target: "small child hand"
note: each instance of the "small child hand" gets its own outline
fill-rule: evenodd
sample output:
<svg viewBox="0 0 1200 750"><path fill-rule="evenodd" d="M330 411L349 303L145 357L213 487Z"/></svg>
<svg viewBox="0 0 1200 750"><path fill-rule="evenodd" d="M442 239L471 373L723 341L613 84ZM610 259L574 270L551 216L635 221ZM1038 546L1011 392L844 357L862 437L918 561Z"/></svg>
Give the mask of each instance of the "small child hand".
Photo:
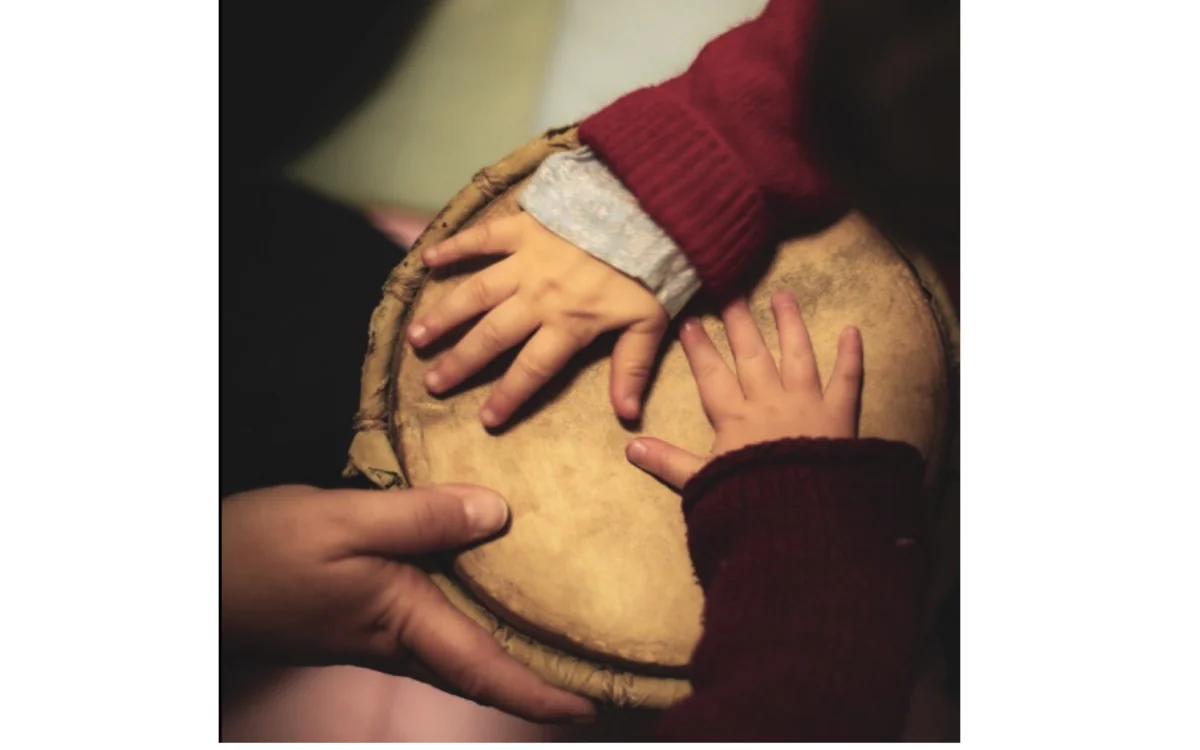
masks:
<svg viewBox="0 0 1200 750"><path fill-rule="evenodd" d="M680 339L699 390L702 404L717 433L708 460L655 438L636 438L626 447L629 461L679 489L712 458L750 445L794 437L852 438L857 436L857 415L862 376L862 344L859 332L853 327L846 328L839 339L837 360L827 386L822 390L812 345L796 299L791 293L777 292L771 300L779 335L781 356L778 368L743 299L728 305L722 316L735 361L736 374L730 370L698 321L685 321L680 330Z"/></svg>
<svg viewBox="0 0 1200 750"><path fill-rule="evenodd" d="M611 398L616 414L629 420L638 416L642 396L669 321L666 310L646 286L593 257L540 225L533 217L523 213L473 227L424 251L423 259L429 267L442 267L473 256L494 255L508 256L474 275L409 325L408 338L414 346L426 346L477 315L487 313L450 352L441 357L426 375L426 388L440 394L464 381L505 351L530 338L479 413L484 425L499 426L567 364L572 356L608 330L623 330L612 355Z"/></svg>

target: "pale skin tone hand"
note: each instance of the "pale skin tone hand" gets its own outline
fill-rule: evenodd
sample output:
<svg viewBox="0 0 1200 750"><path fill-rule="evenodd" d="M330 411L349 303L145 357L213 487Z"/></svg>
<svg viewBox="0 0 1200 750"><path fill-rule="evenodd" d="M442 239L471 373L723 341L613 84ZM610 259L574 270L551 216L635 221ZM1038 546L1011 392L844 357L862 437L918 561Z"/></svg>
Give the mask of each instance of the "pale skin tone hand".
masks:
<svg viewBox="0 0 1200 750"><path fill-rule="evenodd" d="M324 490L306 486L281 486L241 493L221 501L221 638L223 654L273 666L354 665L423 679L471 699L538 722L590 721L596 712L589 701L546 684L531 671L506 653L492 636L452 606L422 569L411 562L415 556L458 548L497 534L508 520L506 502L494 492L470 485L444 485L405 491Z"/></svg>
<svg viewBox="0 0 1200 750"><path fill-rule="evenodd" d="M627 445L627 458L635 465L679 489L712 458L747 446L795 437L853 438L857 436L857 418L862 379L862 341L857 328L847 327L839 338L837 359L827 385L822 388L812 345L795 296L779 291L771 299L779 337L780 359L776 364L743 299L728 305L722 317L735 362L735 371L727 365L698 321L690 320L683 322L679 336L700 393L702 404L717 434L709 456L702 457L655 438L637 438Z"/></svg>
<svg viewBox="0 0 1200 750"><path fill-rule="evenodd" d="M566 366L570 358L606 331L621 331L611 356L610 398L618 417L635 419L668 322L666 311L647 287L598 260L549 231L525 213L475 226L423 252L422 259L431 268L440 268L471 257L496 256L502 259L472 276L409 325L408 337L413 346L425 347L462 324L484 313L483 318L426 373L426 387L434 394L454 388L504 352L525 342L510 368L493 389L480 412L481 422L492 428L506 423L517 409Z"/></svg>

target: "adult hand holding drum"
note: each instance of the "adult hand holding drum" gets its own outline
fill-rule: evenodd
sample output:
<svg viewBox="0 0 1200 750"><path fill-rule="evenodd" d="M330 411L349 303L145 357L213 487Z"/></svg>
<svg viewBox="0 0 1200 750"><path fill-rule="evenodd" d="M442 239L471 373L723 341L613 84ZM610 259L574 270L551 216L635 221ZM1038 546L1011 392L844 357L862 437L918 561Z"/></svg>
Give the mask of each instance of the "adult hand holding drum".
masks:
<svg viewBox="0 0 1200 750"><path fill-rule="evenodd" d="M703 595L692 568L679 496L673 489L628 466L624 450L643 434L702 457L715 439L686 355L655 297L619 273L605 274L577 258L562 262L601 289L592 300L621 299L616 308L592 301L593 316L560 317L579 325L529 352L546 352L522 382L495 388L488 382L508 357L484 367L493 355L531 337L517 360L538 340L545 319L499 320L491 335L467 332L449 366L405 336L411 322L427 327L410 335L424 345L495 306L492 298L468 296L473 273L433 258L434 273L421 258L425 249L471 255L439 242L462 232L481 253L511 245L470 227L518 228L520 185L548 155L578 146L573 129L549 133L481 172L441 213L388 280L372 320L350 468L382 488L464 482L493 488L510 501L511 521L507 534L453 556L432 576L449 600L549 683L617 707L666 708L691 692L684 672L700 635ZM906 259L857 216L849 216L821 234L784 243L738 313L762 331L762 343L777 362L781 347L770 300L781 291L795 296L807 324L816 376L824 384L833 373L839 337L848 324L862 332L860 435L908 443L922 454L931 499L937 487L947 428L948 368L944 328L952 322L935 304L935 292ZM730 341L714 310L696 304L694 313L718 355L729 361ZM499 431L481 425L480 415L500 393ZM593 340L604 331L618 332L617 349L609 360L606 339ZM425 386L431 371L444 376L436 397ZM644 388L643 406L630 412L624 404ZM570 250L546 241L542 253ZM516 272L505 283L524 283ZM588 301L587 289L572 294Z"/></svg>

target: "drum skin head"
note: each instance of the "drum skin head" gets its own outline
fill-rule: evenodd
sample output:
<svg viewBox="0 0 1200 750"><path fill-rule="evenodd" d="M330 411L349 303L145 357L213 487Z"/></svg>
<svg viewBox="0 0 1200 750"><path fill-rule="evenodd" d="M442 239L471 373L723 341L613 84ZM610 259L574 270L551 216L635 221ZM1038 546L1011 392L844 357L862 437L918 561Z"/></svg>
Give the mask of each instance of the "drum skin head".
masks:
<svg viewBox="0 0 1200 750"><path fill-rule="evenodd" d="M563 650L610 665L652 674L679 673L699 639L703 596L692 572L678 493L627 463L623 450L638 434L657 437L705 456L714 437L674 328L670 343L650 389L640 425L621 424L609 400L611 337L605 337L581 356L502 432L488 432L477 416L496 379L513 359L511 354L446 398L430 396L423 385L424 374L444 348L419 353L405 343L397 361L394 425L402 464L413 486L465 481L493 488L508 500L513 517L508 534L457 556L453 572L487 608L522 631ZM769 297L778 289L795 292L810 332L823 382L832 370L838 336L846 325L858 325L864 340L864 383L861 434L910 442L929 458L938 445L945 417L946 372L941 337L919 283L905 261L864 222L851 215L824 233L784 244L749 299L751 310L776 358L779 351ZM414 301L414 315L421 315L480 266L426 277ZM516 213L519 184L490 203L474 220L485 221ZM716 311L697 306L705 326L727 362L733 362Z"/></svg>
<svg viewBox="0 0 1200 750"><path fill-rule="evenodd" d="M452 605L490 633L506 651L552 684L619 708L665 708L688 696L691 687L681 672L700 636L703 596L692 572L678 493L626 463L624 449L638 434L657 437L705 455L714 437L673 327L649 390L642 421L634 426L617 421L609 400L609 362L614 336L603 337L581 354L500 432L485 431L477 415L493 384L513 360L515 350L451 393L437 398L426 393L422 379L437 355L455 342L455 335L428 351L415 352L403 335L407 322L446 295L480 265L431 273L420 261L420 250L470 225L517 212L520 185L548 155L580 146L574 127L551 130L479 172L440 213L389 276L371 321L347 474L361 474L383 490L460 481L491 487L506 496L513 514L509 528L498 537L428 567L431 578ZM859 218L851 214L824 232L783 243L750 295L751 310L776 357L779 351L769 301L774 290L789 289L799 297L823 379L831 373L839 334L847 324L861 328L865 353L861 435L909 442L926 457L931 500L942 472L950 394L947 357L957 351L957 317L944 305L945 289L922 256L909 254L912 265ZM722 355L732 361L716 311L698 299L686 313L698 314Z"/></svg>

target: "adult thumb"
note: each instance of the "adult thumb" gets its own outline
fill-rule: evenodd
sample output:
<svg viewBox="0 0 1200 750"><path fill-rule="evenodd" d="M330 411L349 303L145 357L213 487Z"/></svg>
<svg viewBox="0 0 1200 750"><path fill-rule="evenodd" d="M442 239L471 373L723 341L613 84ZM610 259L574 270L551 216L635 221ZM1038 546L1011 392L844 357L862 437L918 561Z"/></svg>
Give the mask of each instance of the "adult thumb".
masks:
<svg viewBox="0 0 1200 750"><path fill-rule="evenodd" d="M352 524L357 532L360 551L382 554L417 555L458 548L491 536L503 529L509 518L508 506L500 495L486 488L462 484L446 484L417 489L379 492L371 491L359 495Z"/></svg>

